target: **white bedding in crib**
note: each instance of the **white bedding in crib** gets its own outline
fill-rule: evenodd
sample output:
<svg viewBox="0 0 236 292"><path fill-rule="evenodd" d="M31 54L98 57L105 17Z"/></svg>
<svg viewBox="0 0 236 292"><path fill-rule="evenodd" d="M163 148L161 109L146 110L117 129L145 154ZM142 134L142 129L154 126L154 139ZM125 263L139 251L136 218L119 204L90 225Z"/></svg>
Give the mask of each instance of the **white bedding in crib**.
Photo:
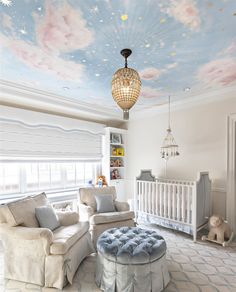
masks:
<svg viewBox="0 0 236 292"><path fill-rule="evenodd" d="M156 215L153 215L138 211L138 223L145 223L156 224L165 227L180 231L193 235L193 231L192 226L182 223L175 222L175 221L164 218L157 217Z"/></svg>

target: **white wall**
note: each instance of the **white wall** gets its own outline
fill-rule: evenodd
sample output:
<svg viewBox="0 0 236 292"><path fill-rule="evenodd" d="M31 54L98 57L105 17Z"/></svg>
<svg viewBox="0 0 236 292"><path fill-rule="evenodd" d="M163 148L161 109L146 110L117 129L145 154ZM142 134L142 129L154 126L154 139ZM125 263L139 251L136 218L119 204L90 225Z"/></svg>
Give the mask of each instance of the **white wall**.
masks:
<svg viewBox="0 0 236 292"><path fill-rule="evenodd" d="M226 99L183 109L171 112L171 126L174 137L179 146L180 156L169 160L168 164L167 175L170 178L183 179L196 179L198 171L209 171L212 180L213 196L213 209L215 213L219 213L224 216L225 212L226 182L226 175L227 167L226 162L227 152L227 116L231 113L236 111L236 97L232 97ZM128 142L127 153L128 161L127 176L128 180L127 189L128 198L133 196L133 183L134 177L138 175L141 169L152 169L154 175L161 177L165 177L165 161L160 158L160 148L166 133L168 114L164 113L138 120L130 121L128 129Z"/></svg>

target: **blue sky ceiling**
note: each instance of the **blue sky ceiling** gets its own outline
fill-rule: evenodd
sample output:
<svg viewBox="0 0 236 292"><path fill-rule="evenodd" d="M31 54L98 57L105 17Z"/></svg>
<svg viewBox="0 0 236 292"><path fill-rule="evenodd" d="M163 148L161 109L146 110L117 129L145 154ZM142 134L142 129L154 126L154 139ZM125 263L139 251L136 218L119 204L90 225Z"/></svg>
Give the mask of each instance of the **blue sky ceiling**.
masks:
<svg viewBox="0 0 236 292"><path fill-rule="evenodd" d="M131 48L133 53L128 60L128 65L138 71L142 80L142 92L138 102L133 110L160 105L167 102L169 93L173 100L185 99L198 94L236 85L236 0L222 0L202 1L186 0L165 0L161 1L151 0L101 0L97 1L61 0L0 0L0 78L8 81L57 94L93 105L103 105L112 109L118 109L111 95L111 77L117 69L124 66L124 60L119 51L124 48ZM189 91L183 90L190 87Z"/></svg>

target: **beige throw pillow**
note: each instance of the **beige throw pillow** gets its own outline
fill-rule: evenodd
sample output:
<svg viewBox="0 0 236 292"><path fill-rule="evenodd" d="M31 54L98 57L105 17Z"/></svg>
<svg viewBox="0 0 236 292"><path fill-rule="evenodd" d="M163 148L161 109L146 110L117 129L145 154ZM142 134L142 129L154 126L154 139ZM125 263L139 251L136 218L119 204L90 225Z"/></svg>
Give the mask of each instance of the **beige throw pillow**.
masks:
<svg viewBox="0 0 236 292"><path fill-rule="evenodd" d="M27 227L39 227L38 221L37 220L35 216L35 208L37 207L36 203L33 198L28 197L21 200L16 201L8 204L8 207L12 214L14 218L17 225L21 225Z"/></svg>
<svg viewBox="0 0 236 292"><path fill-rule="evenodd" d="M49 205L49 202L45 193L43 191L43 193L33 196L30 197L35 201L37 207Z"/></svg>

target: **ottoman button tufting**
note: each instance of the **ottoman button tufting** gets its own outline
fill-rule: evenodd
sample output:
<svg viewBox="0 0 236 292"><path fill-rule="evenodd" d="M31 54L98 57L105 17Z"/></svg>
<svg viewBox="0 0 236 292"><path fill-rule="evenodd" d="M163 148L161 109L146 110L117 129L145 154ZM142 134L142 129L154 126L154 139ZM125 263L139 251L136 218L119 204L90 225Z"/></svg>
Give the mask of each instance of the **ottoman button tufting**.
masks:
<svg viewBox="0 0 236 292"><path fill-rule="evenodd" d="M97 242L97 246L98 256L96 274L96 283L101 289L107 292L115 291L120 292L128 290L132 287L132 291L159 292L163 290L170 280L165 257L166 251L166 243L163 237L157 234L155 231L143 229L136 227L123 227L121 228L113 228L106 231L100 236Z"/></svg>

